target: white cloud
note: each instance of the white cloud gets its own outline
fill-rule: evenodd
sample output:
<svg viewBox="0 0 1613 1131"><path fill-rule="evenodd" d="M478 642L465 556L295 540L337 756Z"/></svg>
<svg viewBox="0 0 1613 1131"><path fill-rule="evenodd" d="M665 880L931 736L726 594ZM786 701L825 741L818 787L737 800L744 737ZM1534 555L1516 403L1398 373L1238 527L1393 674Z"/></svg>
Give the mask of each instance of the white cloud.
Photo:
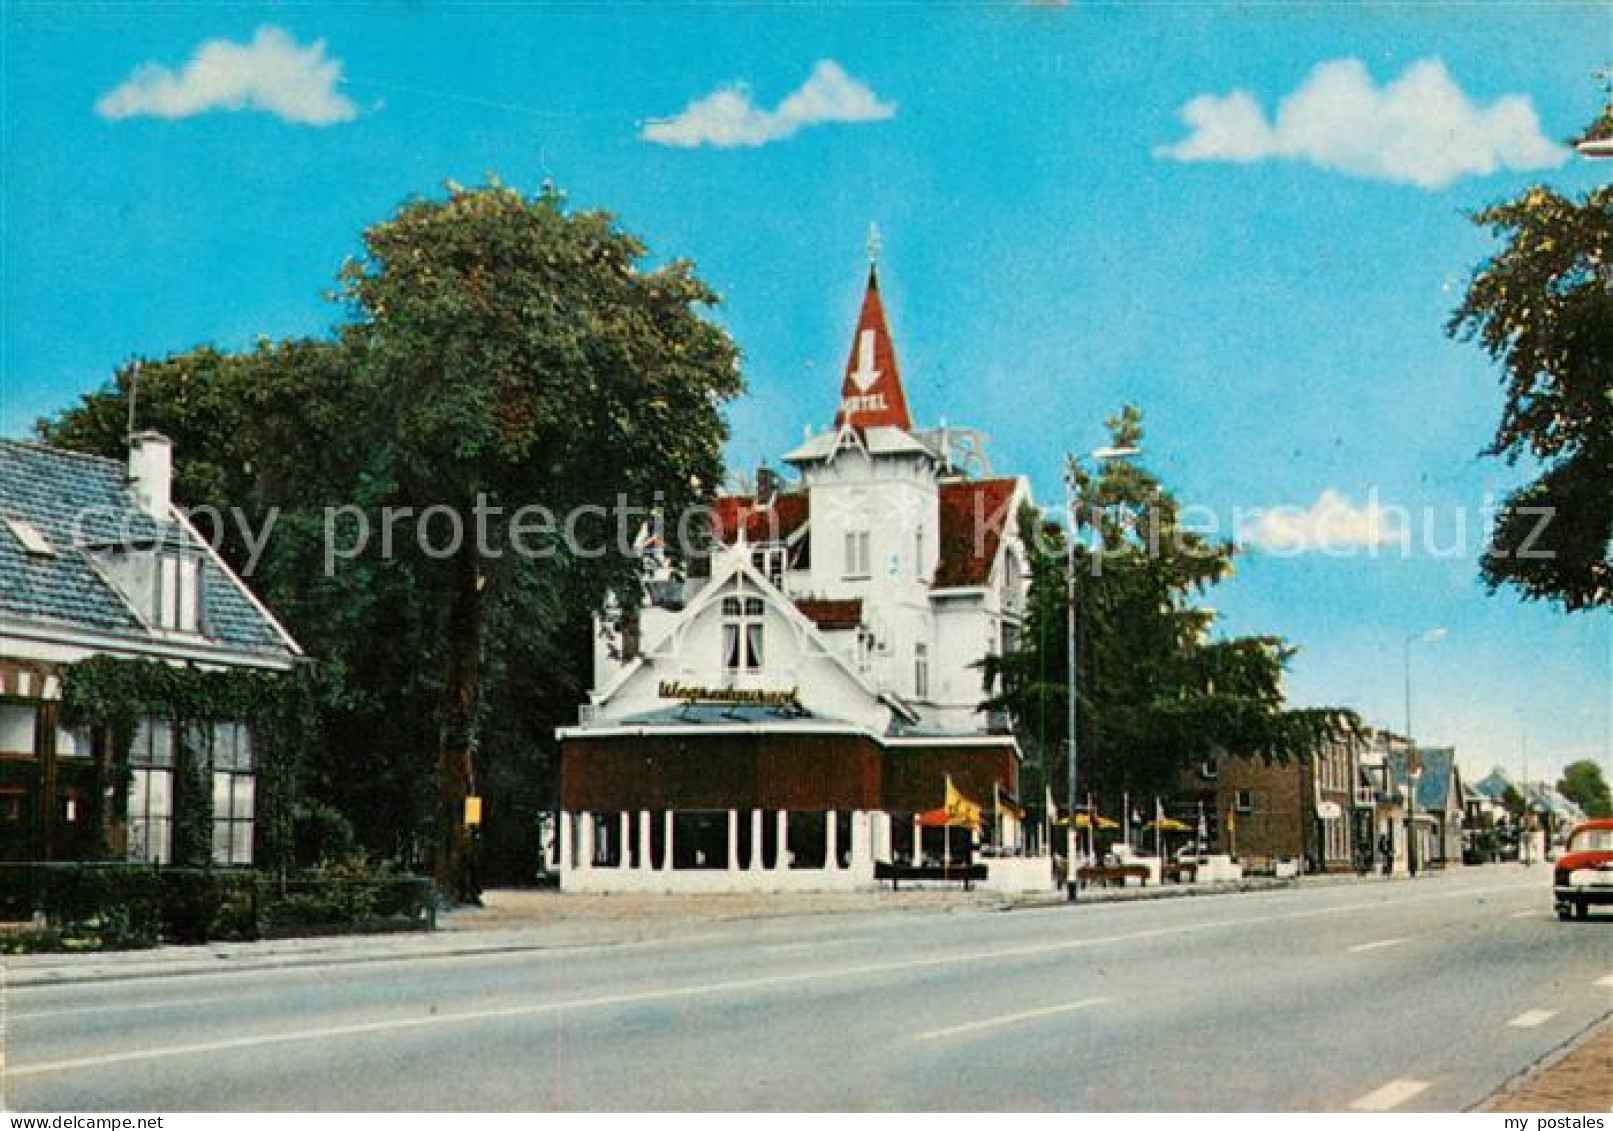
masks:
<svg viewBox="0 0 1613 1131"><path fill-rule="evenodd" d="M720 148L754 147L789 138L803 128L828 123L849 123L885 120L895 116L896 105L881 101L867 85L851 77L831 59L818 62L807 80L770 111L756 105L744 83L721 88L691 104L674 117L649 121L640 131L643 141L686 149L707 145Z"/></svg>
<svg viewBox="0 0 1613 1131"><path fill-rule="evenodd" d="M326 56L323 39L303 48L282 29L268 26L259 28L248 45L220 39L204 42L177 73L157 63L141 64L122 83L99 98L94 109L104 118L119 120L132 117L185 118L215 110L253 110L271 113L289 123L322 126L350 120L358 114L356 105L337 90L343 66L340 60Z"/></svg>
<svg viewBox="0 0 1613 1131"><path fill-rule="evenodd" d="M1409 517L1401 508L1385 508L1371 491L1364 505L1358 506L1336 488L1325 488L1309 507L1285 506L1258 509L1247 515L1239 515L1237 540L1276 554L1319 552L1342 554L1379 546L1404 544L1409 527Z"/></svg>
<svg viewBox="0 0 1613 1131"><path fill-rule="evenodd" d="M1428 191L1443 188L1466 176L1485 176L1501 168L1520 170L1555 167L1567 160L1568 152L1545 137L1528 96L1505 95L1484 107L1471 101L1436 57L1418 61L1380 88L1360 60L1347 58L1317 64L1297 89L1282 99L1272 120L1251 94L1238 90L1225 95L1203 94L1183 105L1179 115L1192 132L1182 141L1155 149L1156 156L1184 162L1252 162L1274 158L1301 161L1360 177L1415 185Z"/></svg>

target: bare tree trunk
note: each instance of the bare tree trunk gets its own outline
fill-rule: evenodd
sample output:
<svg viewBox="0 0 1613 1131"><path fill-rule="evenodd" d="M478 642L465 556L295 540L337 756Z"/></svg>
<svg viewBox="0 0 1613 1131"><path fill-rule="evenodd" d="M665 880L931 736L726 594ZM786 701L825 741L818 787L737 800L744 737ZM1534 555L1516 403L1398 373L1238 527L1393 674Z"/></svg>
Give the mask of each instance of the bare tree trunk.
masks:
<svg viewBox="0 0 1613 1131"><path fill-rule="evenodd" d="M472 833L465 821L465 799L476 792L474 756L478 706L485 578L474 553L468 551L456 561L447 619L447 650L439 746L439 807L434 874L441 893L458 902L479 902L480 889L474 872Z"/></svg>

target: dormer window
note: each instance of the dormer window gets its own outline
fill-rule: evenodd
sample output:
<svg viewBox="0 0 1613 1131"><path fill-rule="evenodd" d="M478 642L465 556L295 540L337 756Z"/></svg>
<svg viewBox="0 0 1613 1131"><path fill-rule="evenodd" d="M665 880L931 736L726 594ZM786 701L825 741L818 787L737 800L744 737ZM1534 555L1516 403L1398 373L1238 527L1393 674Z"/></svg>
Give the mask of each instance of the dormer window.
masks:
<svg viewBox="0 0 1613 1131"><path fill-rule="evenodd" d="M29 555L41 557L56 557L56 550L37 528L27 521L7 517L4 521L7 528Z"/></svg>
<svg viewBox="0 0 1613 1131"><path fill-rule="evenodd" d="M155 621L158 627L173 631L195 633L200 630L200 612L202 603L200 562L196 557L186 554L163 552L158 556Z"/></svg>

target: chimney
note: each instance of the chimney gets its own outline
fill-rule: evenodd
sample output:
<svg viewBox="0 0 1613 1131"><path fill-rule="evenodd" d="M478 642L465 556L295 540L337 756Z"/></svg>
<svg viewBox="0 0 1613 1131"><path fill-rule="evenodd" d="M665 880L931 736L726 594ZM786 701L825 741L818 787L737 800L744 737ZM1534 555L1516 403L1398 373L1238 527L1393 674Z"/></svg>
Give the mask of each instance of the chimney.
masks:
<svg viewBox="0 0 1613 1131"><path fill-rule="evenodd" d="M147 430L136 434L131 438L128 471L131 491L135 501L142 511L159 522L167 522L170 517L172 471L172 442L159 432Z"/></svg>
<svg viewBox="0 0 1613 1131"><path fill-rule="evenodd" d="M756 503L760 508L768 505L778 490L779 480L778 474L769 467L761 467L757 469L755 482L756 486L755 495Z"/></svg>

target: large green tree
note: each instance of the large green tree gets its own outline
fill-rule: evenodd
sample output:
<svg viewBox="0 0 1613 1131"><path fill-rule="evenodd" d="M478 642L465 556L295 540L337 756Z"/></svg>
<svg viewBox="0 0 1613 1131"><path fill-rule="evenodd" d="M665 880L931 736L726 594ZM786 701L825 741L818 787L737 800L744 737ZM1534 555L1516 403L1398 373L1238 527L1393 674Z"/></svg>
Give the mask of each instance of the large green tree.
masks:
<svg viewBox="0 0 1613 1131"><path fill-rule="evenodd" d="M1589 817L1613 817L1613 795L1605 778L1600 764L1594 760L1584 759L1566 765L1557 786L1558 792L1584 810Z"/></svg>
<svg viewBox="0 0 1613 1131"><path fill-rule="evenodd" d="M636 585L637 560L618 544L655 509L670 526L721 482L722 404L741 389L736 348L703 314L715 298L683 261L647 270L645 246L603 213L571 211L553 191L532 197L495 184L408 204L364 233L363 254L342 269L340 295L351 315L330 339L262 345L239 355L205 348L138 366L137 420L176 439L176 496L184 505L216 508L225 519L221 546L320 663L325 756L304 769L309 791L352 817L369 846L413 857L427 836L439 882L452 897L474 896L462 803L482 775L496 792L489 814L507 845L510 826L553 804L552 727L573 717L587 678L591 618L608 592ZM50 442L118 457L125 446L133 366L112 384L40 426ZM524 517L518 543L508 537L516 510L542 506ZM445 553L456 521L463 537Z"/></svg>
<svg viewBox="0 0 1613 1131"><path fill-rule="evenodd" d="M1577 200L1540 187L1474 214L1474 222L1502 238L1504 246L1476 269L1463 301L1448 322L1449 333L1476 340L1502 368L1505 397L1501 419L1486 453L1538 468L1535 478L1505 499L1480 568L1489 587L1512 586L1528 598L1555 601L1570 611L1613 605L1613 395L1613 187L1603 185Z"/></svg>
<svg viewBox="0 0 1613 1131"><path fill-rule="evenodd" d="M1111 461L1097 473L1075 467L1078 537L1076 551L1078 718L1080 789L1114 806L1122 792L1170 794L1180 789L1183 771L1223 752L1275 760L1289 759L1356 725L1354 714L1340 710L1292 710L1285 707L1280 680L1293 649L1275 636L1215 638L1214 612L1199 601L1231 573L1235 547L1184 525L1177 499L1140 461ZM995 693L986 706L1008 710L1035 751L1054 794L1061 794L1067 766L1063 730L1068 700L1067 561L1062 531L1048 526L1037 534L1025 627L1018 647L985 665ZM1140 447L1142 439L1141 415L1129 406L1108 423L1114 446Z"/></svg>

